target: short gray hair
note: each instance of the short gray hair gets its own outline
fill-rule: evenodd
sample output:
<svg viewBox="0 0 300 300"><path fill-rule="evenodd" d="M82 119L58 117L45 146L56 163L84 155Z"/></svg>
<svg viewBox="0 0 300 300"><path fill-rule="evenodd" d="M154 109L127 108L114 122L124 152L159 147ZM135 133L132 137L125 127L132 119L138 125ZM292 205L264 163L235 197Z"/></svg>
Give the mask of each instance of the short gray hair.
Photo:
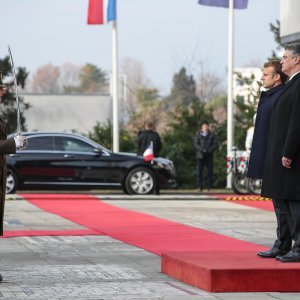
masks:
<svg viewBox="0 0 300 300"><path fill-rule="evenodd" d="M291 52L293 56L300 56L300 43L292 43L290 44L289 44L285 46L285 50L287 50Z"/></svg>

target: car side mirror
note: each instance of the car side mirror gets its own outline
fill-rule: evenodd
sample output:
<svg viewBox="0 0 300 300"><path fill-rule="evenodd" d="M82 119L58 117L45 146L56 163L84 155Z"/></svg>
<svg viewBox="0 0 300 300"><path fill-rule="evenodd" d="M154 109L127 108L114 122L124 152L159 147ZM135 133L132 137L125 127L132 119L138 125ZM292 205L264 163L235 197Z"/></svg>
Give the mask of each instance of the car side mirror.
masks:
<svg viewBox="0 0 300 300"><path fill-rule="evenodd" d="M95 154L101 156L102 154L102 150L98 148L94 148L94 150L93 150Z"/></svg>

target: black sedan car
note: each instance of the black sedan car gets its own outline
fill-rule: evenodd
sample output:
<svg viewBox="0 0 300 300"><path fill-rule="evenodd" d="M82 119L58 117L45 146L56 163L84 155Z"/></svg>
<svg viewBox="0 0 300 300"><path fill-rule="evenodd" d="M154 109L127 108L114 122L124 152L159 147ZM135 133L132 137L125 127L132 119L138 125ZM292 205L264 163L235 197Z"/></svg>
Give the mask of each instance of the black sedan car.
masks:
<svg viewBox="0 0 300 300"><path fill-rule="evenodd" d="M172 161L162 158L156 158L150 163L144 162L144 158L128 153L114 153L102 146L87 138L80 135L74 134L54 132L28 132L22 134L28 137L28 146L26 150L19 150L14 154L7 155L8 172L7 183L7 193L13 193L19 189L75 189L122 188L125 193L132 194L148 194L156 192L161 188L171 188L176 186L176 176L174 167Z"/></svg>

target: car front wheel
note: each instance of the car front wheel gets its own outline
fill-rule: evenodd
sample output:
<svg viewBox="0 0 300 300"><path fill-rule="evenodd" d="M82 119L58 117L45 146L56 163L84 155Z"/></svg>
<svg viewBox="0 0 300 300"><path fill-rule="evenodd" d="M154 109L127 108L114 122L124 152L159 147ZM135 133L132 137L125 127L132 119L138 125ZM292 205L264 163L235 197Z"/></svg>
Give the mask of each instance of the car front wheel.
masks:
<svg viewBox="0 0 300 300"><path fill-rule="evenodd" d="M6 188L6 193L9 194L14 194L18 187L18 180L17 176L14 171L13 171L9 169L7 173Z"/></svg>
<svg viewBox="0 0 300 300"><path fill-rule="evenodd" d="M152 171L146 168L140 167L141 168L132 169L134 170L130 171L125 181L125 188L129 194L137 194L141 195L150 194L154 191L156 187L156 183L155 176Z"/></svg>

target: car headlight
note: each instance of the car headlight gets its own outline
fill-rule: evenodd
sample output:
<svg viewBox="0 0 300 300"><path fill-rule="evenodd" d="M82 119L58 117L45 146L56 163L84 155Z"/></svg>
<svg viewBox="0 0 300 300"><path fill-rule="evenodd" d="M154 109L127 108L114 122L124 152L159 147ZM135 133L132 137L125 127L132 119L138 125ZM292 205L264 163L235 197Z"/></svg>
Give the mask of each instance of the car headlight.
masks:
<svg viewBox="0 0 300 300"><path fill-rule="evenodd" d="M168 170L170 173L175 174L176 174L175 168L173 162L169 160L161 161L157 160L156 163L158 167Z"/></svg>

